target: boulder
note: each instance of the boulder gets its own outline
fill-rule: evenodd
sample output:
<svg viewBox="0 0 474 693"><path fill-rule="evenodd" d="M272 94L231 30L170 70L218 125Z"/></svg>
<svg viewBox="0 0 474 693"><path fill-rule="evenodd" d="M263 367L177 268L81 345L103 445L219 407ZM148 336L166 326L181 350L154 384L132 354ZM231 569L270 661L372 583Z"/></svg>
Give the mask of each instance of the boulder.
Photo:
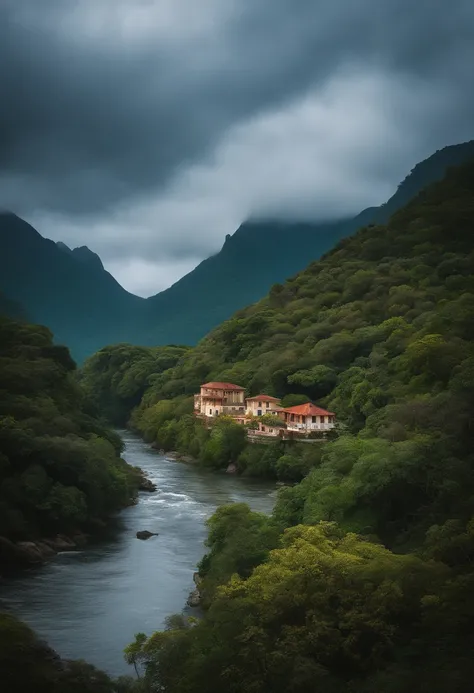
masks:
<svg viewBox="0 0 474 693"><path fill-rule="evenodd" d="M76 543L70 538L63 535L57 535L56 537L50 538L42 539L42 543L44 543L51 547L54 551L59 552L66 551L70 551L76 548Z"/></svg>
<svg viewBox="0 0 474 693"><path fill-rule="evenodd" d="M235 463L230 463L227 468L226 471L226 473L231 474L236 474L237 472L237 468Z"/></svg>
<svg viewBox="0 0 474 693"><path fill-rule="evenodd" d="M34 542L23 541L21 542L17 542L16 547L17 555L21 562L32 565L37 565L43 563L45 559L40 549Z"/></svg>
<svg viewBox="0 0 474 693"><path fill-rule="evenodd" d="M76 547L84 548L88 543L89 541L89 536L80 531L75 531L72 537L72 540Z"/></svg>
<svg viewBox="0 0 474 693"><path fill-rule="evenodd" d="M149 492L153 492L157 490L157 488L155 484L150 480L143 476L140 482L139 489L141 491Z"/></svg>
<svg viewBox="0 0 474 693"><path fill-rule="evenodd" d="M0 567L5 568L11 568L17 565L22 562L21 558L22 557L18 555L18 551L16 546L13 542L6 538L0 535Z"/></svg>
<svg viewBox="0 0 474 693"><path fill-rule="evenodd" d="M48 544L43 542L43 541L34 542L41 553L44 559L52 558L52 557L56 555L56 551L49 545Z"/></svg>
<svg viewBox="0 0 474 693"><path fill-rule="evenodd" d="M159 534L157 533L151 532L147 530L142 530L144 531L138 531L136 534L137 539L146 540L153 536L157 536Z"/></svg>
<svg viewBox="0 0 474 693"><path fill-rule="evenodd" d="M187 605L194 608L200 606L201 598L201 596L199 591L196 587L190 594L187 600Z"/></svg>

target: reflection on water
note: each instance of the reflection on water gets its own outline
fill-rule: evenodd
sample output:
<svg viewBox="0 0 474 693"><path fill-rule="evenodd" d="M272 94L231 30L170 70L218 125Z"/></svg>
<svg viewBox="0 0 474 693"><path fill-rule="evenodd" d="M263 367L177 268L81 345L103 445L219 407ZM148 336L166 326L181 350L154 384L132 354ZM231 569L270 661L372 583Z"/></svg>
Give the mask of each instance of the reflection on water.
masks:
<svg viewBox="0 0 474 693"><path fill-rule="evenodd" d="M152 632L162 625L166 616L182 610L192 586L192 574L204 551L205 521L219 505L234 502L246 502L255 510L270 512L275 499L275 487L270 484L209 473L165 458L152 450L136 437L124 431L126 447L124 456L131 464L140 466L159 489L153 494L142 493L138 504L122 511L116 529L106 541L82 551L63 553L41 568L0 583L0 607L11 610L30 625L64 657L85 659L113 674L131 673L123 660L122 651L137 632ZM146 541L136 540L135 532L142 529L160 533Z"/></svg>

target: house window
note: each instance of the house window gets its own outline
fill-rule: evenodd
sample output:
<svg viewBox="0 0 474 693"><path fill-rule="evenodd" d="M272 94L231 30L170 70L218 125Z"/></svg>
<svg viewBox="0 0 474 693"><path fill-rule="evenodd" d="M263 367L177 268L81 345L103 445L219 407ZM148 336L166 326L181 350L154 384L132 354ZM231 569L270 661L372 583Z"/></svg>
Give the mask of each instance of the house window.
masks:
<svg viewBox="0 0 474 693"><path fill-rule="evenodd" d="M262 402L258 402L258 407L262 407Z"/></svg>
<svg viewBox="0 0 474 693"><path fill-rule="evenodd" d="M325 422L325 416L321 416L321 423L324 424Z"/></svg>
<svg viewBox="0 0 474 693"><path fill-rule="evenodd" d="M293 421L291 422L295 421L295 416L296 415L292 414L290 416L290 421Z"/></svg>
<svg viewBox="0 0 474 693"><path fill-rule="evenodd" d="M266 431L265 430L265 426L262 426L262 432Z"/></svg>
<svg viewBox="0 0 474 693"><path fill-rule="evenodd" d="M257 410L257 415L260 416L262 415L262 410L260 409Z"/></svg>
<svg viewBox="0 0 474 693"><path fill-rule="evenodd" d="M212 409L210 409L209 412L210 415L212 415Z"/></svg>
<svg viewBox="0 0 474 693"><path fill-rule="evenodd" d="M268 402L266 402L266 408L268 409L270 405L270 403Z"/></svg>
<svg viewBox="0 0 474 693"><path fill-rule="evenodd" d="M312 419L312 423L316 423L316 416L312 416L311 419Z"/></svg>

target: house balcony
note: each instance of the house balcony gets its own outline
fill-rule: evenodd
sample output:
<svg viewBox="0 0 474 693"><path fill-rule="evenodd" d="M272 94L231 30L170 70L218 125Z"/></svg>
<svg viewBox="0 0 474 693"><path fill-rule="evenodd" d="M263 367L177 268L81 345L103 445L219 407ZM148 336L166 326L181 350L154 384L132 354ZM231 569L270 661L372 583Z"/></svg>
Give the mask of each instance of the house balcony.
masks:
<svg viewBox="0 0 474 693"><path fill-rule="evenodd" d="M315 431L328 431L334 428L334 423L310 423L310 424L291 422L287 422L287 430L290 431L308 432Z"/></svg>
<svg viewBox="0 0 474 693"><path fill-rule="evenodd" d="M237 404L227 404L222 406L222 414L228 416L235 416L242 417L246 416L245 406Z"/></svg>

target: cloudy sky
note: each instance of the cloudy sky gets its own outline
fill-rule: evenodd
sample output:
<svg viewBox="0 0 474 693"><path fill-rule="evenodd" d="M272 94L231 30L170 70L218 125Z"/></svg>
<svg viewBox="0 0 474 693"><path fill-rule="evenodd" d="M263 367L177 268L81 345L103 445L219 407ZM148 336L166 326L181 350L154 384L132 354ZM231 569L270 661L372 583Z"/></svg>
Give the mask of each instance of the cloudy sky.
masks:
<svg viewBox="0 0 474 693"><path fill-rule="evenodd" d="M274 0L0 0L0 204L25 217L45 236L76 246L85 244L100 254L106 266L127 289L146 296L165 288L221 246L225 237L249 216L295 217L317 220L342 216L387 199L414 164L442 146L474 138L474 2L468 0Z"/></svg>

